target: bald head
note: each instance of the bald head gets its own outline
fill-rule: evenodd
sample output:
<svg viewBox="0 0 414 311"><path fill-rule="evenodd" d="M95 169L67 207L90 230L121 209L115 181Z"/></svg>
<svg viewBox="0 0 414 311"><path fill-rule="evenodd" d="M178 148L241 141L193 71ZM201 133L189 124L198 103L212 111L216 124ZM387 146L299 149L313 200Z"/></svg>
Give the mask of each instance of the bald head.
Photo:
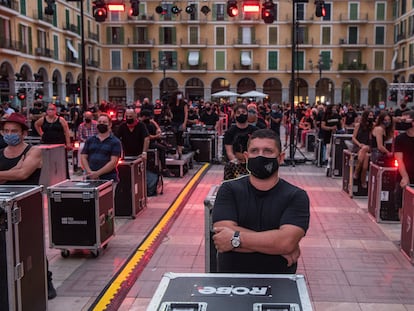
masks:
<svg viewBox="0 0 414 311"><path fill-rule="evenodd" d="M125 117L128 119L136 119L137 117L137 115L134 109L127 109L125 113Z"/></svg>

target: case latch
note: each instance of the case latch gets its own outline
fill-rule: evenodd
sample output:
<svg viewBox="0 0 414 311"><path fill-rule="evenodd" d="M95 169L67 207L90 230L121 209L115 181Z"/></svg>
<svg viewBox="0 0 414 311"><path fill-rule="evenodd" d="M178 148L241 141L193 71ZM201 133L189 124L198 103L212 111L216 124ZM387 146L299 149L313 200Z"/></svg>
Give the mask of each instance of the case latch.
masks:
<svg viewBox="0 0 414 311"><path fill-rule="evenodd" d="M94 198L94 194L91 192L84 192L83 191L82 196L83 201L88 201Z"/></svg>
<svg viewBox="0 0 414 311"><path fill-rule="evenodd" d="M17 264L16 263L15 270L15 281L20 280L22 277L23 279L24 274L23 263L21 262Z"/></svg>
<svg viewBox="0 0 414 311"><path fill-rule="evenodd" d="M21 211L20 207L16 204L14 204L12 209L11 212L11 220L12 224L16 224L20 223L21 219Z"/></svg>
<svg viewBox="0 0 414 311"><path fill-rule="evenodd" d="M52 196L55 202L62 202L62 193L58 191L57 192L53 192Z"/></svg>

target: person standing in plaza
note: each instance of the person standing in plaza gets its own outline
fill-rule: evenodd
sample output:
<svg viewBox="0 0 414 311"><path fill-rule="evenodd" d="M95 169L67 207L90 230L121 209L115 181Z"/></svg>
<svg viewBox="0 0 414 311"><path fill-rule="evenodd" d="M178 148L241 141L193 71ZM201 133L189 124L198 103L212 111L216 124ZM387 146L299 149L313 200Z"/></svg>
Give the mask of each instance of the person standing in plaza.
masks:
<svg viewBox="0 0 414 311"><path fill-rule="evenodd" d="M400 181L397 185L397 204L399 208L403 207L402 206L402 193L403 189L409 185L414 185L414 163L413 159L414 149L414 111L408 111L403 113L402 118L404 118L407 123L411 123L411 127L406 130L405 133L402 133L396 137L395 142L394 156L398 163L398 169L400 177ZM400 219L402 219L402 210L400 209Z"/></svg>
<svg viewBox="0 0 414 311"><path fill-rule="evenodd" d="M205 107L202 113L201 112L200 120L202 123L208 127L212 127L215 131L217 128L217 122L219 121L219 117L217 113L214 111L210 102L206 102L205 105Z"/></svg>
<svg viewBox="0 0 414 311"><path fill-rule="evenodd" d="M282 112L280 107L276 104L272 104L272 109L270 115L270 129L273 130L280 138L280 128L283 118L283 112Z"/></svg>
<svg viewBox="0 0 414 311"><path fill-rule="evenodd" d="M281 150L281 144L279 136L269 129L260 129L251 134L245 154L249 175L223 182L217 193L212 214L214 235L213 240L217 250L218 273L296 273L297 267L297 261L300 255L299 242L304 236L309 226L310 210L309 198L305 191L291 184L279 177L278 170L284 159L284 154Z"/></svg>
<svg viewBox="0 0 414 311"><path fill-rule="evenodd" d="M40 176L42 164L42 152L38 147L30 145L24 142L24 138L28 133L28 128L26 118L22 114L16 113L12 113L6 120L1 123L1 132L7 146L0 150L0 183L10 185L39 185ZM47 267L47 283L48 299L54 299L57 294L52 282L52 273Z"/></svg>
<svg viewBox="0 0 414 311"><path fill-rule="evenodd" d="M137 156L141 155L145 157L149 147L149 134L147 129L144 123L138 120L136 112L132 109L127 109L125 114L126 118L126 121L120 125L118 130L117 137L121 140L124 153L124 156Z"/></svg>
<svg viewBox="0 0 414 311"><path fill-rule="evenodd" d="M120 157L121 157L122 148L120 140L111 133L111 119L107 113L101 113L97 121L98 134L87 139L84 147L81 153L81 164L86 173L86 178L96 180L98 179L103 180L113 180L115 185L119 180L117 169L117 165Z"/></svg>
<svg viewBox="0 0 414 311"><path fill-rule="evenodd" d="M84 114L84 120L79 126L76 132L77 134L77 139L79 143L78 158L78 163L80 163L80 161L81 153L87 139L98 134L97 125L97 121L93 119L93 115L91 111L86 111Z"/></svg>
<svg viewBox="0 0 414 311"><path fill-rule="evenodd" d="M183 92L178 91L173 93L169 101L169 107L172 114L171 124L172 130L175 134L177 149L176 158L181 159L184 146L184 137L183 137L187 122L188 116L188 106L186 102L183 97Z"/></svg>
<svg viewBox="0 0 414 311"><path fill-rule="evenodd" d="M371 150L371 161L376 164L383 165L385 161L386 161L392 158L393 154L391 149L387 149L386 142L392 142L394 135L394 125L392 116L388 112L384 111L379 114L379 115L372 131Z"/></svg>
<svg viewBox="0 0 414 311"><path fill-rule="evenodd" d="M225 132L223 141L225 148L226 154L228 161L238 162L237 158L233 149L233 145L237 140L244 141L241 151L247 147L247 143L248 137L258 128L248 123L248 113L246 105L242 104L237 104L234 108L235 125L233 125ZM239 136L243 136L247 139L244 140L240 139Z"/></svg>

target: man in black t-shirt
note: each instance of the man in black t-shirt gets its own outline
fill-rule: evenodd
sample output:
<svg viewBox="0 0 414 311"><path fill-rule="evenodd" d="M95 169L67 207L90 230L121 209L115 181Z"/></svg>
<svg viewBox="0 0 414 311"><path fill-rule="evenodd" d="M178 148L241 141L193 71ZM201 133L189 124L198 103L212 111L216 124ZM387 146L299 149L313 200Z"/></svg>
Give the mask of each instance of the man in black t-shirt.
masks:
<svg viewBox="0 0 414 311"><path fill-rule="evenodd" d="M207 126L213 127L215 130L216 128L217 121L219 121L219 117L216 112L212 110L211 103L206 101L204 110L202 113L200 117L200 121Z"/></svg>
<svg viewBox="0 0 414 311"><path fill-rule="evenodd" d="M247 168L250 174L230 181L223 182L216 196L213 212L214 243L218 252L218 273L296 273L297 267L297 261L300 255L299 243L309 227L309 198L305 191L280 178L277 171L284 158L284 154L281 150L280 138L271 129L261 129L254 132L250 137L245 155L247 162Z"/></svg>
<svg viewBox="0 0 414 311"><path fill-rule="evenodd" d="M232 125L226 132L224 136L223 142L225 146L226 155L229 161L238 161L233 151L233 144L235 143L239 136L244 136L248 137L252 133L258 129L254 126L248 124L248 120L247 107L243 104L237 104L234 108L234 113L236 124Z"/></svg>

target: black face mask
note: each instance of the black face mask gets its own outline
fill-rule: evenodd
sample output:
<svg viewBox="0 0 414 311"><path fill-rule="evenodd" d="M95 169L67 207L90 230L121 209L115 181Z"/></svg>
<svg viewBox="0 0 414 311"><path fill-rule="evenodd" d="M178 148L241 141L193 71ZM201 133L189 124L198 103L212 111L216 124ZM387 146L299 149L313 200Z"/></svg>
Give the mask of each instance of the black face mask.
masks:
<svg viewBox="0 0 414 311"><path fill-rule="evenodd" d="M401 107L403 109L407 108L406 107L406 105L405 104L401 104L400 108Z"/></svg>
<svg viewBox="0 0 414 311"><path fill-rule="evenodd" d="M150 119L146 119L142 121L143 123L148 124L150 123Z"/></svg>
<svg viewBox="0 0 414 311"><path fill-rule="evenodd" d="M133 124L134 123L134 119L132 118L127 118L126 121L127 124Z"/></svg>
<svg viewBox="0 0 414 311"><path fill-rule="evenodd" d="M208 112L212 111L211 110L211 107L207 107L206 110Z"/></svg>
<svg viewBox="0 0 414 311"><path fill-rule="evenodd" d="M273 175L278 169L279 168L279 164L277 160L277 158L271 158L260 156L253 158L248 158L247 164L247 168L253 176L254 176L260 179L266 179Z"/></svg>
<svg viewBox="0 0 414 311"><path fill-rule="evenodd" d="M242 114L238 116L236 116L236 121L240 123L244 123L247 122L248 116L247 114Z"/></svg>
<svg viewBox="0 0 414 311"><path fill-rule="evenodd" d="M90 119L85 119L86 124L87 123L91 123L92 120Z"/></svg>
<svg viewBox="0 0 414 311"><path fill-rule="evenodd" d="M102 133L106 133L108 130L108 125L104 124L98 124L97 127L98 132L104 134Z"/></svg>

